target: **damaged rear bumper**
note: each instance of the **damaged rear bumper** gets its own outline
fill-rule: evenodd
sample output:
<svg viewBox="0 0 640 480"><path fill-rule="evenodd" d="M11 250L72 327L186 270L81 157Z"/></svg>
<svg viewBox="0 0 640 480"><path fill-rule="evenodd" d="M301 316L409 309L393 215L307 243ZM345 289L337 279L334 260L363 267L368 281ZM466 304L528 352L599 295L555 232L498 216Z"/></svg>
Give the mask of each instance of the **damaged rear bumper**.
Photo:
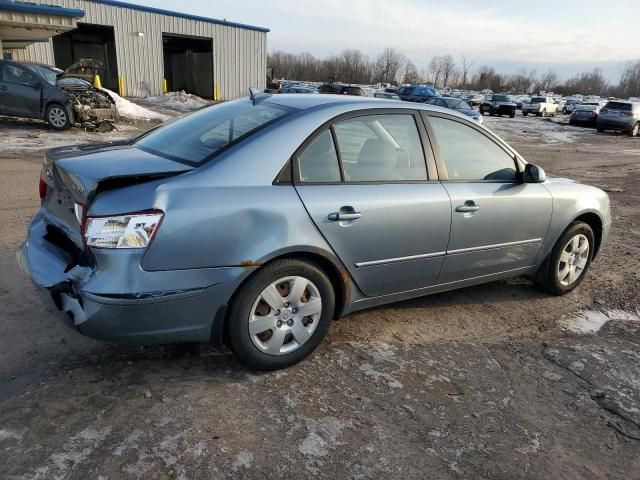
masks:
<svg viewBox="0 0 640 480"><path fill-rule="evenodd" d="M206 342L211 340L217 313L225 308L237 283L246 270L241 268L227 267L190 270L148 272L140 269L140 261L144 253L133 250L102 250L96 253L93 264L79 264L76 256L48 240L48 222L40 211L34 218L29 228L29 235L17 253L19 266L32 280L47 307L67 325L90 337L102 340L136 343Z"/></svg>

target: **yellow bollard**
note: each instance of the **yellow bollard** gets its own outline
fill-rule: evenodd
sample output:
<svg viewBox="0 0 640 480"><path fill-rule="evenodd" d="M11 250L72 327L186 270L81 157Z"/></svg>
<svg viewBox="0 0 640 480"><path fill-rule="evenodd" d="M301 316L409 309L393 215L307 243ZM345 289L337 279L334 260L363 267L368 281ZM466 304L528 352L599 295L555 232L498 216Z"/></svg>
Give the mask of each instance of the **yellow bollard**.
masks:
<svg viewBox="0 0 640 480"><path fill-rule="evenodd" d="M166 93L168 92L167 81L166 79L163 79L163 93L167 94Z"/></svg>
<svg viewBox="0 0 640 480"><path fill-rule="evenodd" d="M214 85L214 99L215 101L219 101L220 99L220 92L219 85L220 84L216 83Z"/></svg>
<svg viewBox="0 0 640 480"><path fill-rule="evenodd" d="M94 77L94 87L98 89L102 89L100 76L97 73Z"/></svg>
<svg viewBox="0 0 640 480"><path fill-rule="evenodd" d="M119 95L122 97L126 96L125 95L125 80L123 76L120 76L119 79Z"/></svg>

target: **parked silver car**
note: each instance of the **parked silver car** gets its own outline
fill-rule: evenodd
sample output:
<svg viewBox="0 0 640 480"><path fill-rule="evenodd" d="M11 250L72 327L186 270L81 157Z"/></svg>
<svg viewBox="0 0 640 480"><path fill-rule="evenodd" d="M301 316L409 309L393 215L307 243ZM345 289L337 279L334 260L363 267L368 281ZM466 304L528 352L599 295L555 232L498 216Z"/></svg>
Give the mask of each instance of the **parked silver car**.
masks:
<svg viewBox="0 0 640 480"><path fill-rule="evenodd" d="M57 148L46 152L40 183L41 207L34 217L18 256L20 265L70 326L94 338L133 342L226 342L243 361L258 369L284 368L308 356L322 340L331 320L360 309L519 275L529 275L541 289L559 296L577 288L608 235L611 221L608 196L601 190L562 178L548 179L541 168L529 163L498 137L463 114L434 106L337 95L256 95L205 108L127 142Z"/></svg>
<svg viewBox="0 0 640 480"><path fill-rule="evenodd" d="M636 103L628 101L614 100L616 101L609 101L600 111L596 121L597 132L601 132L608 130L622 131L633 137L640 136L640 103Z"/></svg>

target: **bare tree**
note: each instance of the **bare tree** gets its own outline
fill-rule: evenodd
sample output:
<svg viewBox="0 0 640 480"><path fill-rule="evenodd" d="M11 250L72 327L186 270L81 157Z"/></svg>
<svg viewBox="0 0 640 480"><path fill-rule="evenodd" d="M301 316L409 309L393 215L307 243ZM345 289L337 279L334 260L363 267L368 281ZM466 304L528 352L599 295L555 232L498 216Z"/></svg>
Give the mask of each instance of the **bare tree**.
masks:
<svg viewBox="0 0 640 480"><path fill-rule="evenodd" d="M416 84L420 83L419 75L417 69L415 65L412 61L407 61L402 79L402 84Z"/></svg>
<svg viewBox="0 0 640 480"><path fill-rule="evenodd" d="M447 54L441 58L442 71L443 81L443 87L448 87L451 79L455 71L456 66L455 61L451 55Z"/></svg>
<svg viewBox="0 0 640 480"><path fill-rule="evenodd" d="M405 55L393 48L386 48L376 59L374 69L374 81L378 83L396 83L398 75L406 61Z"/></svg>
<svg viewBox="0 0 640 480"><path fill-rule="evenodd" d="M558 75L550 69L541 77L538 86L538 90L543 91L550 91L553 87L557 86L559 79Z"/></svg>
<svg viewBox="0 0 640 480"><path fill-rule="evenodd" d="M443 67L442 66L442 57L438 56L434 56L431 60L428 68L431 74L431 80L436 89L439 85Z"/></svg>
<svg viewBox="0 0 640 480"><path fill-rule="evenodd" d="M460 56L461 73L462 77L461 78L461 86L464 88L467 84L469 74L475 63L474 59L470 59L465 55Z"/></svg>

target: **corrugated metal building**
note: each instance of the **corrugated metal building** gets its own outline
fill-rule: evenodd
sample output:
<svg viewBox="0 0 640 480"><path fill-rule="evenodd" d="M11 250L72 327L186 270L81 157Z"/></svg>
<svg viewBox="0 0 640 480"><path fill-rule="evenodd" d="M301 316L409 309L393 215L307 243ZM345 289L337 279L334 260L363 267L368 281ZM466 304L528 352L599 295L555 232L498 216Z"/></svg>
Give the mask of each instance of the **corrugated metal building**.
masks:
<svg viewBox="0 0 640 480"><path fill-rule="evenodd" d="M259 27L141 6L112 0L29 0L33 3L83 10L85 15L77 20L77 28L52 38L47 42L34 43L23 49L4 50L14 59L46 63L64 69L80 59L89 58L102 62L101 77L103 85L127 96L141 97L162 94L165 83L168 90L188 90L201 96L228 99L246 95L250 87L265 89L267 28Z"/></svg>

